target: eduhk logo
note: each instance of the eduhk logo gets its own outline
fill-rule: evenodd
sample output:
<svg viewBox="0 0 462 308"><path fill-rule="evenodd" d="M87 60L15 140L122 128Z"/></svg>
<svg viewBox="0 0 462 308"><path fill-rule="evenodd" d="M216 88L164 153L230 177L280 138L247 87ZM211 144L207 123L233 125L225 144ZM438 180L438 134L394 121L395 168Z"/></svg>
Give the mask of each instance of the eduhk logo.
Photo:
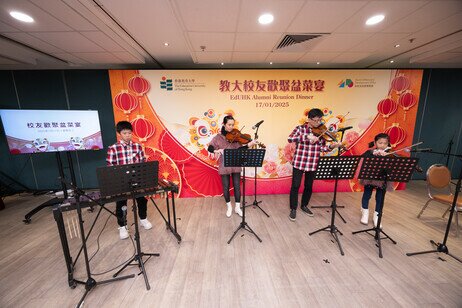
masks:
<svg viewBox="0 0 462 308"><path fill-rule="evenodd" d="M352 88L354 85L353 81L350 79L344 79L346 80L341 80L338 84L339 88Z"/></svg>
<svg viewBox="0 0 462 308"><path fill-rule="evenodd" d="M167 91L172 91L173 89L173 83L172 79L168 78L164 76L161 79L160 83L160 87L161 89L165 89Z"/></svg>

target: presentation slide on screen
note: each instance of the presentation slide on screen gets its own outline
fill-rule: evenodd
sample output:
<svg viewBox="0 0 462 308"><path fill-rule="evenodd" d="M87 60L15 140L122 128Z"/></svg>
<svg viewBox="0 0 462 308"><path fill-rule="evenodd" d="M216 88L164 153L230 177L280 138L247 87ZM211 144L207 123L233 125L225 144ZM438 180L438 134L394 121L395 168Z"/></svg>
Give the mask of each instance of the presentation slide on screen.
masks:
<svg viewBox="0 0 462 308"><path fill-rule="evenodd" d="M90 150L98 150L103 148L100 124L99 120L98 111L70 110L0 110L0 115L10 151L11 154L37 153L63 151Z"/></svg>

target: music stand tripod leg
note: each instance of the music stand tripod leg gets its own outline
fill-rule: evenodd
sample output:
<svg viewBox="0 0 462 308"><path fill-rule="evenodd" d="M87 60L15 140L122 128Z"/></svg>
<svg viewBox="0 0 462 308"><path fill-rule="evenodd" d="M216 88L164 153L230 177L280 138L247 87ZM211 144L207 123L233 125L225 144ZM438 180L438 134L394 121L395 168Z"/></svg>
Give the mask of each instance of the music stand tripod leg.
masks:
<svg viewBox="0 0 462 308"><path fill-rule="evenodd" d="M134 190L132 190L132 194L133 206L132 205L134 220L135 230L135 234L134 236L136 244L136 251L135 256L122 267L117 273L112 276L115 277L127 267L130 265L133 265L132 262L137 262L142 274L144 278L147 290L150 290L150 286L146 272L144 264L143 259L142 259L144 255L151 256L161 256L157 253L143 253L141 249L140 235L139 231L138 216L138 210L137 203Z"/></svg>
<svg viewBox="0 0 462 308"><path fill-rule="evenodd" d="M335 211L337 214L342 220L345 224L347 223L345 219L344 218L337 209L338 206L336 206Z"/></svg>
<svg viewBox="0 0 462 308"><path fill-rule="evenodd" d="M252 206L252 205L259 208L269 219L270 215L268 214L267 213L267 212L262 209L258 204L262 202L263 201L259 201L255 202L254 200L254 203L248 206Z"/></svg>
<svg viewBox="0 0 462 308"><path fill-rule="evenodd" d="M249 229L246 231L248 231L253 234L255 235L255 237L260 241L258 242L262 242L262 240L260 238L246 222L245 226Z"/></svg>
<svg viewBox="0 0 462 308"><path fill-rule="evenodd" d="M319 232L324 231L330 231L327 229L330 229L330 226L329 226L322 228L314 231L308 234L310 235L310 236Z"/></svg>
<svg viewBox="0 0 462 308"><path fill-rule="evenodd" d="M234 238L240 229L243 228L245 229L245 227L243 227L243 223L241 223L235 231L231 237L228 241L227 243L230 244L230 243Z"/></svg>
<svg viewBox="0 0 462 308"><path fill-rule="evenodd" d="M331 234L337 243L338 246L341 254L343 257L344 253L343 248L342 249L341 243L337 234L338 231L341 234L338 230L333 230L335 231L331 231Z"/></svg>

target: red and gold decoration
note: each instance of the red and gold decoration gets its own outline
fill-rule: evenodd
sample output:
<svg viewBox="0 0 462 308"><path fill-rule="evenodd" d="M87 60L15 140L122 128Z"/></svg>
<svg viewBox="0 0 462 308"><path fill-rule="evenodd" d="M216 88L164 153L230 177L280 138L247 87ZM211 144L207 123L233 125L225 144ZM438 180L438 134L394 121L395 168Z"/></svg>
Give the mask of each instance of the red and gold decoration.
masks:
<svg viewBox="0 0 462 308"><path fill-rule="evenodd" d="M395 113L398 107L398 105L395 100L394 100L390 98L388 98L381 100L378 104L377 108L378 112L382 115L382 117L384 120L383 128L385 129L387 120L391 115Z"/></svg>
<svg viewBox="0 0 462 308"><path fill-rule="evenodd" d="M408 77L402 74L393 79L391 83L391 88L396 91L396 92L401 93L404 91L408 90L411 85L411 83Z"/></svg>
<svg viewBox="0 0 462 308"><path fill-rule="evenodd" d="M269 96L271 90L261 84L280 78L272 71L256 71L244 70L234 77L223 71L168 71L143 73L137 70L109 70L115 121L128 120L133 124L134 141L142 143L148 161L159 161L159 179L165 179L179 185L179 197L208 197L222 194L221 180L217 170L216 162L207 151L208 141L219 131L221 122L228 109L237 113L237 120L247 124L247 131L251 126L242 114L246 112L259 119L254 110L258 107L266 126L259 134L264 135L272 129L280 129L280 123L270 123L274 119L282 119L293 121L293 113L287 118L289 108L274 106L260 98L261 106L250 101L245 104L231 102L221 103L234 94L256 95L260 97ZM389 70L385 73L366 70L360 74L354 71L324 72L307 70L306 74L316 76L307 78L300 88L307 93L295 93L298 84L289 82L295 89L286 90L287 94L323 95L323 99L305 100L302 105L290 102L290 108L298 108L292 128L296 125L300 116L300 124L305 123L307 111L316 106L323 110L325 122L335 128L353 125L353 129L346 134L344 140L349 142L348 151L341 155L362 155L368 148L368 144L377 133L385 132L389 134L391 144L396 150L412 144L412 141L423 70ZM286 138L283 143L268 145L264 168L257 172L259 193L269 194L289 193L292 170L289 163L292 158L294 144L287 144ZM342 97L372 88L377 92L372 100L365 98L360 103L368 106L368 115L355 119L355 124L349 122L356 112L352 109L352 116L344 118L336 106L333 92ZM362 191L362 186L355 180L339 180L338 191ZM314 181L314 192L333 191L334 181ZM336 75L317 92L308 79L327 79L330 74ZM287 70L285 79L296 81L301 78L298 71ZM351 87L341 89L337 81L347 77L352 80ZM251 182L246 189L247 194L253 194L253 175L249 175L247 180ZM170 87L162 88L163 76L167 76L171 83ZM373 80L383 87L367 87L363 84ZM260 87L249 85L246 81L259 79ZM395 188L402 189L405 184L395 184ZM284 139L291 132L284 129ZM262 172L275 176L261 177ZM186 110L176 110L182 105ZM192 92L180 91L191 88ZM180 100L188 104L178 104ZM378 106L370 106L371 101ZM227 88L226 81L231 82ZM154 87L158 82L161 86Z"/></svg>
<svg viewBox="0 0 462 308"><path fill-rule="evenodd" d="M127 121L129 118L130 113L138 107L138 102L135 96L129 93L128 90L122 90L121 92L114 97L114 105L119 109L123 111L126 116Z"/></svg>
<svg viewBox="0 0 462 308"><path fill-rule="evenodd" d="M138 98L139 103L140 107L140 111L142 109L141 98L142 97L148 92L150 88L150 84L148 80L147 80L139 74L138 74L130 78L128 82L128 86L131 91L135 93Z"/></svg>
<svg viewBox="0 0 462 308"><path fill-rule="evenodd" d="M410 92L406 92L401 95L400 96L398 100L399 105L403 108L404 112L404 121L406 121L406 117L407 111L411 108L417 103L417 99L415 95Z"/></svg>
<svg viewBox="0 0 462 308"><path fill-rule="evenodd" d="M388 127L385 131L385 133L389 135L390 139L390 143L392 147L393 148L394 148L399 145L405 140L406 136L406 131L398 125L400 124L398 123L393 123L391 127Z"/></svg>
<svg viewBox="0 0 462 308"><path fill-rule="evenodd" d="M395 76L390 84L388 96L389 101L380 101L377 107L379 113L385 120L385 114L392 123L392 125L385 129L385 122L383 127L377 125L377 117L369 127L366 132L358 138L353 148L349 150L349 154L360 155L368 149L367 143L374 140L375 135L382 132L389 134L390 138L390 143L395 150L412 144L415 121L417 113L417 108L413 108L419 102L419 95L412 93L420 93L423 72L420 70L397 70ZM362 191L362 187L357 179L350 180L350 186L352 191ZM403 183L394 183L394 189L403 189L406 185ZM404 152L403 155L409 155Z"/></svg>
<svg viewBox="0 0 462 308"><path fill-rule="evenodd" d="M154 135L155 131L155 126L148 120L142 115L137 115L135 119L131 121L131 123L133 127L133 135L138 138L141 143L145 142Z"/></svg>

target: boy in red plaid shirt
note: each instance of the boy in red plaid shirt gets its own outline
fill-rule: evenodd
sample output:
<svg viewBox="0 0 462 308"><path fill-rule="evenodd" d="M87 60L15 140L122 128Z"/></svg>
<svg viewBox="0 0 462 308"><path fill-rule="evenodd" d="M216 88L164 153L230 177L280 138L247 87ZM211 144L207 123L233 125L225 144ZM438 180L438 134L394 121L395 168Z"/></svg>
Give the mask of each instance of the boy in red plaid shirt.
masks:
<svg viewBox="0 0 462 308"><path fill-rule="evenodd" d="M130 122L126 121L121 121L116 124L116 129L121 139L116 143L108 148L106 161L108 166L115 165L121 165L145 162L145 156L141 145L137 143L132 142L132 126ZM128 200L116 201L116 214L119 227L119 235L120 239L125 239L129 236L125 218L127 201ZM136 199L138 208L138 212L140 220L140 224L147 230L152 228L152 224L147 219L147 201L145 197L140 197Z"/></svg>
<svg viewBox="0 0 462 308"><path fill-rule="evenodd" d="M304 188L301 203L301 208L303 212L309 216L315 216L308 207L312 192L312 187L321 151L327 152L342 145L339 143L333 143L327 146L325 139L314 136L311 129L317 127L321 124L323 113L320 109L314 108L309 111L307 120L305 124L297 126L288 137L288 143L296 142L296 147L293 159L293 171L290 195L290 209L289 220L296 221L296 211L298 203L298 194L303 174L305 174Z"/></svg>

